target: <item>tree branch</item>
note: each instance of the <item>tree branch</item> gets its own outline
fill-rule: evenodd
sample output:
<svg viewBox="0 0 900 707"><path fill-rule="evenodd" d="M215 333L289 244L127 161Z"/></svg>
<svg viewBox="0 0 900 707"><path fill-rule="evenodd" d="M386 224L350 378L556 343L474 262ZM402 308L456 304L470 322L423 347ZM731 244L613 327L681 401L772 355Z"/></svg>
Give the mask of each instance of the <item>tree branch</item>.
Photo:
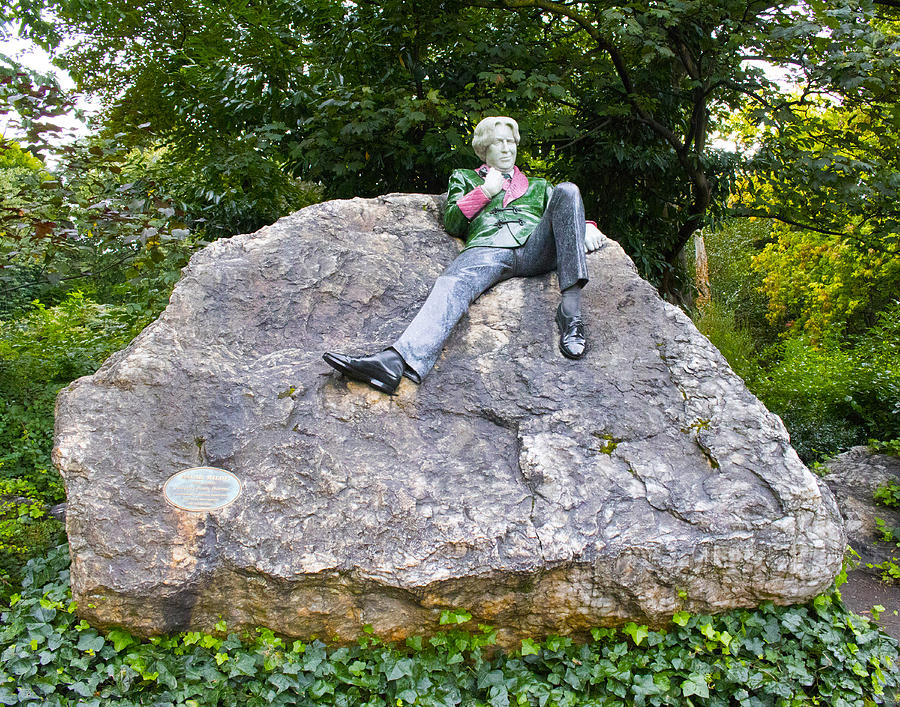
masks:
<svg viewBox="0 0 900 707"><path fill-rule="evenodd" d="M554 0L468 0L468 5L491 9L499 9L518 10L530 8L544 10L548 12L566 17L577 24L597 43L598 47L607 53L621 82L628 101L634 109L638 119L649 127L672 146L683 166L689 167L687 156L687 147L673 131L658 121L647 111L639 105L634 94L634 87L623 56L615 46L605 38L591 21L570 7Z"/></svg>
<svg viewBox="0 0 900 707"><path fill-rule="evenodd" d="M775 220L804 229L828 235L843 236L844 232L838 232L820 228L804 223L785 218L778 215L766 212L749 210L730 210L730 216L738 218L762 218Z"/></svg>
<svg viewBox="0 0 900 707"><path fill-rule="evenodd" d="M862 247L893 256L900 254L900 248L887 248L862 239L846 232L834 231L813 226L809 224L800 222L777 215L765 212L746 210L731 210L730 215L737 218L746 218L750 217L763 218L774 220L806 230L827 235L838 236L855 242Z"/></svg>

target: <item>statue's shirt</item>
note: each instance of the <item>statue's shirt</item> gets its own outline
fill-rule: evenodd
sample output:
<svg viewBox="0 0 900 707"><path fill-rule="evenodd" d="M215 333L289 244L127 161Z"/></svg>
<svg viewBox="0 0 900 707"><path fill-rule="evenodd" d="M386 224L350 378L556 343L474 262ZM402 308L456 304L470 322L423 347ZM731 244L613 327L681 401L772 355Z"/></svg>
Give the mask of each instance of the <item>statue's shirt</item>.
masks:
<svg viewBox="0 0 900 707"><path fill-rule="evenodd" d="M447 202L444 214L444 226L450 234L466 239L465 249L474 247L492 247L515 248L524 244L539 222L549 202L553 187L544 179L528 179L516 168L512 178L507 183L507 187L488 201L481 191L482 197L474 203L486 202L477 213L472 213L472 199L467 199L469 217L460 207L459 202L484 183L484 178L475 170L455 170L450 177ZM525 192L517 194L523 187Z"/></svg>

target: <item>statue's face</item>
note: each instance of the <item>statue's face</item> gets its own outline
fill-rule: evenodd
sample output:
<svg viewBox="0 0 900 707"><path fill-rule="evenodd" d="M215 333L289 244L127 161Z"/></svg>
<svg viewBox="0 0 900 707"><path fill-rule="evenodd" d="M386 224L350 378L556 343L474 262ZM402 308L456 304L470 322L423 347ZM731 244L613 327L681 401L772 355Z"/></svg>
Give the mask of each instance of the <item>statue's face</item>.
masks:
<svg viewBox="0 0 900 707"><path fill-rule="evenodd" d="M499 125L495 127L493 139L486 151L485 157L485 161L488 166L493 167L503 172L508 172L513 169L516 160L517 152L517 147L511 127L507 125Z"/></svg>

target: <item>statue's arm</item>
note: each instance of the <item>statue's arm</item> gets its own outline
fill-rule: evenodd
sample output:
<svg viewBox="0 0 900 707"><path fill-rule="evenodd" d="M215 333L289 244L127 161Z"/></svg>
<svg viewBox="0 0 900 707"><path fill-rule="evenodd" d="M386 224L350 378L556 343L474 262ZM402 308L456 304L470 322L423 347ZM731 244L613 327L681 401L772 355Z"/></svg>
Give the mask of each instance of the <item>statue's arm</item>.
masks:
<svg viewBox="0 0 900 707"><path fill-rule="evenodd" d="M585 244L585 251L589 253L599 249L603 242L604 236L594 221L586 221Z"/></svg>
<svg viewBox="0 0 900 707"><path fill-rule="evenodd" d="M490 200L475 182L475 178L467 176L466 172L462 170L456 170L451 175L448 190L448 196L444 214L444 224L446 229L450 234L465 239L470 221Z"/></svg>

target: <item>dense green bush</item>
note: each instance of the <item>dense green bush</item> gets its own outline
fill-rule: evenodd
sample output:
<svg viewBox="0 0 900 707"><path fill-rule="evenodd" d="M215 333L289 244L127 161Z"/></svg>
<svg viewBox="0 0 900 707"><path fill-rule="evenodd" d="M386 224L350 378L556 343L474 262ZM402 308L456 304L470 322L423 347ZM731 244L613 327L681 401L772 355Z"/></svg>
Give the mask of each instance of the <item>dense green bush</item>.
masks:
<svg viewBox="0 0 900 707"><path fill-rule="evenodd" d="M737 330L749 337L756 351L778 340L778 331L766 320L767 300L761 289L763 283L761 275L752 269L753 256L769 241L772 226L768 221L752 219L732 219L721 224L720 228L704 230L703 236L707 253L712 303L731 313Z"/></svg>
<svg viewBox="0 0 900 707"><path fill-rule="evenodd" d="M694 314L697 326L718 347L734 369L768 408L782 417L790 433L794 447L806 463L822 460L852 446L880 440L884 449L894 449L900 434L900 302L887 300L888 304L868 322L855 322L856 335L815 338L796 327L776 325L767 320L767 302L759 269L753 267L754 257L767 244L769 228L763 221L732 222L704 235L709 255L712 301Z"/></svg>
<svg viewBox="0 0 900 707"><path fill-rule="evenodd" d="M22 571L28 559L42 557L65 539L62 523L48 513L46 498L57 500L63 498L63 491L57 475L45 471L38 475L41 483L37 484L19 479L0 479L0 602L6 602L13 593L18 591L22 577Z"/></svg>
<svg viewBox="0 0 900 707"><path fill-rule="evenodd" d="M854 396L869 388L870 382L858 366L854 356L836 347L826 348L812 346L805 338L787 340L781 348L782 354L780 360L749 386L770 409L782 418L791 434L792 443L805 462L820 460L857 444L864 444L868 438L864 423L854 406Z"/></svg>
<svg viewBox="0 0 900 707"><path fill-rule="evenodd" d="M78 292L71 292L60 304L49 308L35 301L29 310L10 320L0 319L0 599L17 590L22 567L29 558L39 556L63 540L61 523L47 514L47 507L64 499L63 484L50 459L52 445L55 399L59 389L75 378L93 372L110 353L126 345L143 322L123 306L99 305Z"/></svg>
<svg viewBox="0 0 900 707"><path fill-rule="evenodd" d="M429 639L411 638L403 645L384 644L367 634L355 646L330 648L317 640L308 643L284 640L261 628L254 637L214 636L193 632L141 642L119 629L103 635L75 616L68 584L68 553L64 546L28 565L22 593L4 613L0 638L0 704L109 706L144 705L397 705L596 705L816 705L842 706L891 703L898 687L897 644L867 620L847 612L837 594L823 595L807 606L777 607L767 603L756 611L742 610L712 617L677 613L669 630L652 631L632 623L620 629L594 629L592 641L580 645L567 638L551 637L542 643L526 639L513 655L484 649L494 641L494 630L483 626L473 635L452 628ZM469 617L463 612L444 612L450 626Z"/></svg>
<svg viewBox="0 0 900 707"><path fill-rule="evenodd" d="M895 304L891 309L882 313L877 324L843 346L833 342L815 346L802 337L788 339L783 345L779 362L768 368L762 376L751 383L751 388L771 409L782 417L791 433L794 446L806 461L820 459L857 444L865 444L869 439L894 440L900 436L900 305Z"/></svg>
<svg viewBox="0 0 900 707"><path fill-rule="evenodd" d="M857 339L853 354L859 370L863 371L868 384L865 390L860 390L853 402L864 421L871 437L886 442L885 451L892 447L896 451L900 442L900 301L895 300L891 306L879 314L876 323Z"/></svg>
<svg viewBox="0 0 900 707"><path fill-rule="evenodd" d="M144 323L124 307L96 304L77 291L70 293L59 305L49 308L36 301L27 313L9 320L0 320L0 477L28 479L52 467L49 455L52 444L53 408L56 394L61 387L76 378L93 372L109 354L125 346Z"/></svg>
<svg viewBox="0 0 900 707"><path fill-rule="evenodd" d="M739 326L736 321L735 313L726 306L713 300L699 310L695 316L694 321L700 331L707 336L725 357L734 371L746 381L751 382L759 376L760 371L758 357L753 340L748 330Z"/></svg>

